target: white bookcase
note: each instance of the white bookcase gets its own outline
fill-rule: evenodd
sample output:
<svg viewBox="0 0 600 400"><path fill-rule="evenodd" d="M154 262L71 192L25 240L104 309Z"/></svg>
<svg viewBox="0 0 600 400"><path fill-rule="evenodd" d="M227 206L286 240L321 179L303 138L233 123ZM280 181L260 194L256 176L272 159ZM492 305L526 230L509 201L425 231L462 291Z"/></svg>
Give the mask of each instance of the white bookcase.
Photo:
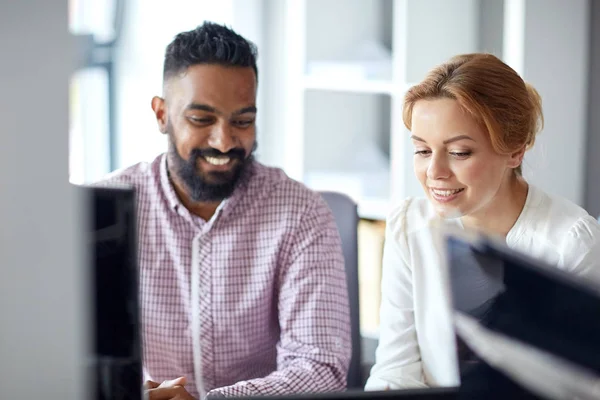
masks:
<svg viewBox="0 0 600 400"><path fill-rule="evenodd" d="M278 105L285 124L285 139L281 140L284 151L281 163L288 174L317 190L332 190L346 193L358 201L361 218L384 219L392 203L407 196L420 195L421 190L412 173L412 153L408 134L402 122L402 99L407 88L421 80L430 68L455 54L477 51L479 47L480 0L283 0L278 7L283 7L279 45L285 57L280 73L283 97Z"/></svg>

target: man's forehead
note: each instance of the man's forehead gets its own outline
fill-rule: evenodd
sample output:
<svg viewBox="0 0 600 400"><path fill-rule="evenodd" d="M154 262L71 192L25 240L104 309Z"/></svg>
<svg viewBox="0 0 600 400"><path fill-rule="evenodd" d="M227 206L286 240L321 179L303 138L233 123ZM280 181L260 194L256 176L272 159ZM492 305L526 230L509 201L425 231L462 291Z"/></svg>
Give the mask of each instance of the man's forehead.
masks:
<svg viewBox="0 0 600 400"><path fill-rule="evenodd" d="M236 67L208 64L193 65L180 73L169 78L167 85L177 86L184 89L201 89L205 90L218 89L222 90L229 89L235 89L256 91L257 84L255 72L251 67Z"/></svg>
<svg viewBox="0 0 600 400"><path fill-rule="evenodd" d="M188 68L184 73L170 77L165 84L165 97L170 99L172 103L177 103L184 107L193 103L216 103L229 108L246 107L254 104L256 100L256 79L253 69L249 67L227 67L216 65L199 65Z"/></svg>

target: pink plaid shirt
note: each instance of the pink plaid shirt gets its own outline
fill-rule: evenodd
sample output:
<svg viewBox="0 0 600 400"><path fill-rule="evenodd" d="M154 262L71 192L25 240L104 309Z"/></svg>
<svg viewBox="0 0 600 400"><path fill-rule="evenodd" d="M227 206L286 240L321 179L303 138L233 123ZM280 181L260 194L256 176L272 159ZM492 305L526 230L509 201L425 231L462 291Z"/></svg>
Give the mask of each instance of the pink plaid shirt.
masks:
<svg viewBox="0 0 600 400"><path fill-rule="evenodd" d="M144 371L146 378L159 382L186 375L188 392L196 397L214 393L226 396L267 395L344 390L351 351L349 312L343 259L338 232L330 210L319 195L290 179L280 170L253 163L250 179L238 187L230 199L224 200L208 222L190 213L180 202L167 176L166 157L163 153L151 163L142 163L112 174L102 184L129 184L137 189L141 312L143 328Z"/></svg>

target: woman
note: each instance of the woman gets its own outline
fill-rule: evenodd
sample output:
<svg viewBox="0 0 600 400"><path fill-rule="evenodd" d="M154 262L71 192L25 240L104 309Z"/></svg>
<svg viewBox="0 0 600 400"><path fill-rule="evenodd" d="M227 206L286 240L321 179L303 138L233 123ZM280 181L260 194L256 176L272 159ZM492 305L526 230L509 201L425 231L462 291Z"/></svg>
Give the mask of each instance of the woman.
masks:
<svg viewBox="0 0 600 400"><path fill-rule="evenodd" d="M451 333L447 299L439 272L439 256L443 251L432 233L435 220L443 217L447 223L504 237L508 246L544 260L579 275L598 277L600 258L600 225L583 209L563 199L551 196L527 182L520 173L524 152L532 147L543 122L540 97L534 88L525 83L513 69L491 54L470 54L457 56L432 70L425 79L406 93L403 111L404 124L411 131L414 148L414 171L425 192L426 199L408 199L392 211L388 219L383 265L380 340L376 355L376 362L366 386L370 390L433 386L455 386L459 384L454 337Z"/></svg>

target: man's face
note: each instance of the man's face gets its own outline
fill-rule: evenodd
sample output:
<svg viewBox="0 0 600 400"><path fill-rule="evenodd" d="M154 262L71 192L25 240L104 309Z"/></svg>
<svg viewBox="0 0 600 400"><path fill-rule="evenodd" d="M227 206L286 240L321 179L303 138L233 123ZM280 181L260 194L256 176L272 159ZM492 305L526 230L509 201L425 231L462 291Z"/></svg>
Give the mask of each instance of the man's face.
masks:
<svg viewBox="0 0 600 400"><path fill-rule="evenodd" d="M182 183L191 200L199 202L210 202L223 200L231 195L246 168L251 164L253 150L256 146L256 79L254 71L251 67L228 67L217 65L196 65L189 68L184 74L170 78L166 83L165 100L155 97L152 104L161 130L169 135L168 165L170 174Z"/></svg>

